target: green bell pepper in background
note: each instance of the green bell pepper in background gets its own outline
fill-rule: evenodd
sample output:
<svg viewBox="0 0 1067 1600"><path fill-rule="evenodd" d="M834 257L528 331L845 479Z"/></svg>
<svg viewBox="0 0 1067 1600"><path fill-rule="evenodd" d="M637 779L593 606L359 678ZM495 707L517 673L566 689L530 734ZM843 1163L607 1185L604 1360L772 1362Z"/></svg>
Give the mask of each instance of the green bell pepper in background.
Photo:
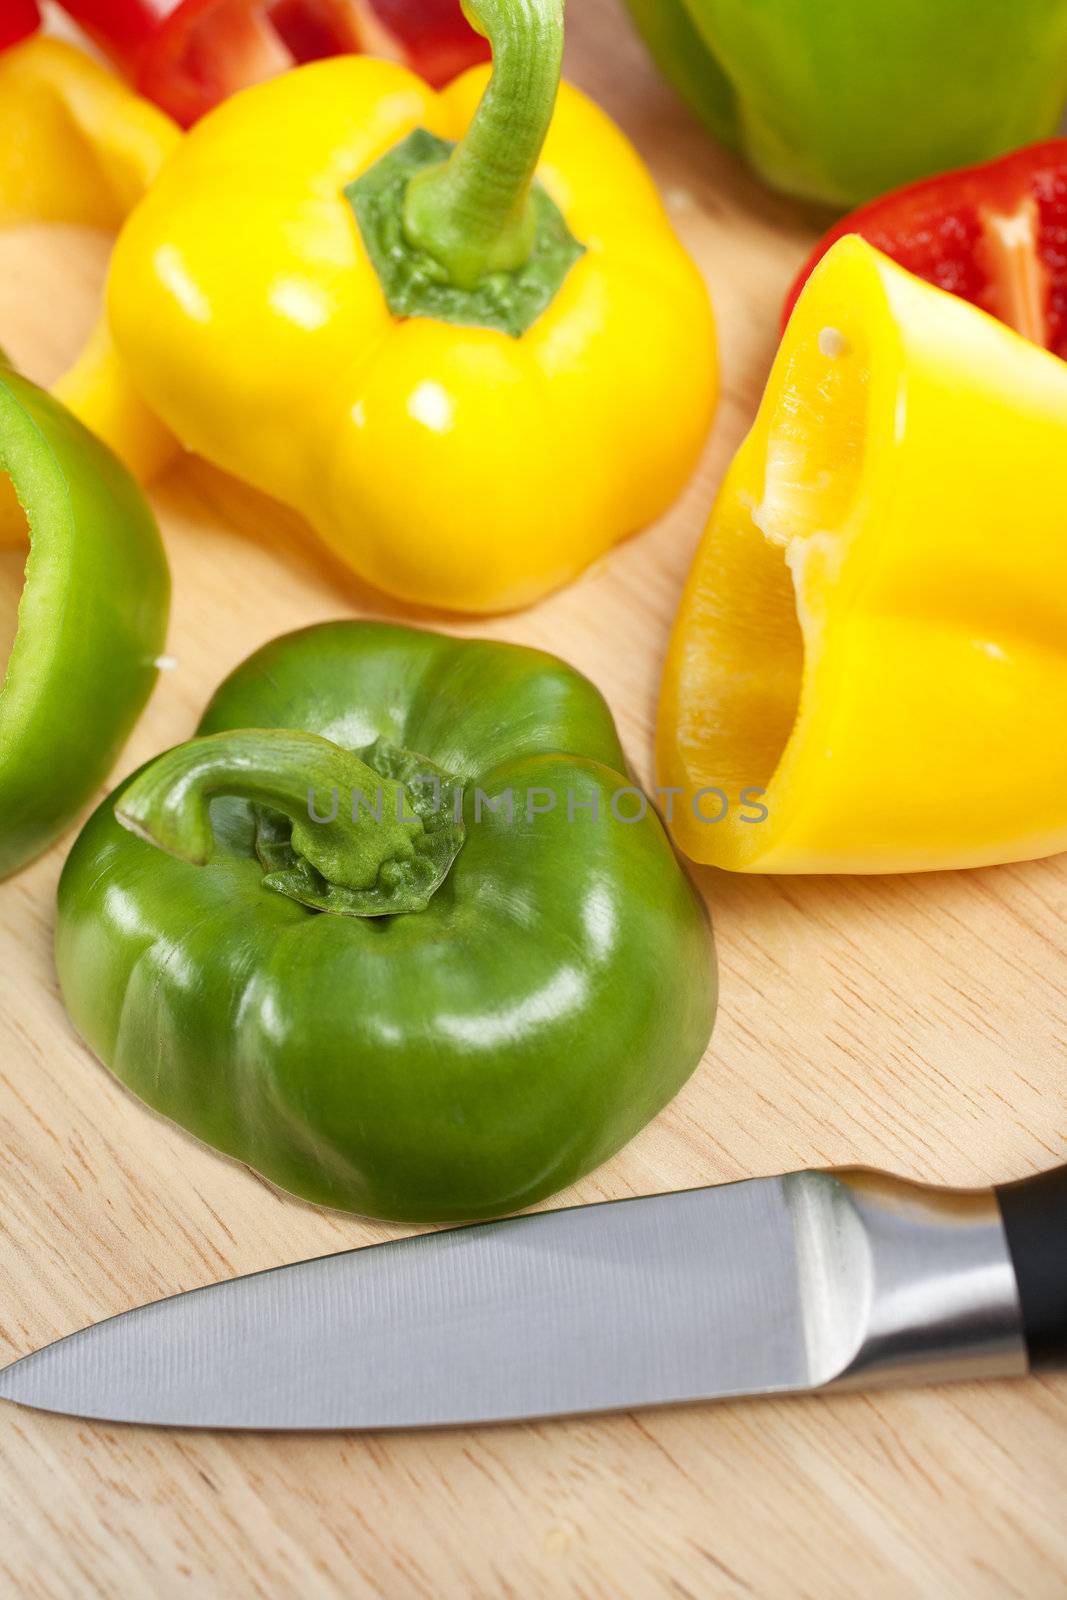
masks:
<svg viewBox="0 0 1067 1600"><path fill-rule="evenodd" d="M11 874L54 841L105 779L147 699L157 676L156 660L165 643L170 581L160 536L144 496L112 453L50 395L14 372L0 358L0 472L5 532L29 530L30 542L17 629L0 695L0 878Z"/></svg>
<svg viewBox="0 0 1067 1600"><path fill-rule="evenodd" d="M796 196L844 208L938 171L974 164L1053 133L1067 98L1067 0L1013 0L1011 6L973 0L627 0L659 66L719 139L743 153L767 184Z"/></svg>
<svg viewBox="0 0 1067 1600"><path fill-rule="evenodd" d="M519 1208L565 1186L613 1154L669 1100L701 1059L715 1016L714 956L705 910L641 792L631 787L611 714L592 684L554 657L518 646L456 639L394 625L354 622L315 626L266 645L216 691L195 739L152 762L95 812L76 843L60 882L56 961L71 1019L94 1051L138 1096L206 1141L312 1201L399 1220L429 1222L483 1217Z"/></svg>

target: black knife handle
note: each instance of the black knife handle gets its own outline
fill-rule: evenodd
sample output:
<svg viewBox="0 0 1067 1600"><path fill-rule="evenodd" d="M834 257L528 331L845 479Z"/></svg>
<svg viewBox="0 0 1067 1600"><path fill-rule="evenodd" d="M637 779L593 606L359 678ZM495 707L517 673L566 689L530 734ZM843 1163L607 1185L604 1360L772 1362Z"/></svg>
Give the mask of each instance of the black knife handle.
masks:
<svg viewBox="0 0 1067 1600"><path fill-rule="evenodd" d="M1025 1336L1032 1369L1038 1370L1067 1366L1067 1166L995 1189L1019 1289Z"/></svg>

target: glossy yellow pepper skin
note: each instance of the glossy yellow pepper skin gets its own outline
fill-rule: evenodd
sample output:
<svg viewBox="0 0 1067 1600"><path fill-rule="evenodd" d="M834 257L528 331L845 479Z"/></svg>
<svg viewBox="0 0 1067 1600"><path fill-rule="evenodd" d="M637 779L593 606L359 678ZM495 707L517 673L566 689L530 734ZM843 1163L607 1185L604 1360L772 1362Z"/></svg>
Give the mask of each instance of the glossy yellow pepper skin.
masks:
<svg viewBox="0 0 1067 1600"><path fill-rule="evenodd" d="M658 733L659 782L685 790L672 803L675 839L692 858L737 871L776 873L873 873L976 866L1043 856L1067 849L1067 365L981 312L906 273L854 235L833 247L807 285L787 328L755 425L730 468L685 591L665 672ZM699 791L715 788L727 795L728 811L716 823L723 802ZM739 804L741 790L761 789L757 803Z"/></svg>
<svg viewBox="0 0 1067 1600"><path fill-rule="evenodd" d="M120 235L111 269L109 307L116 344L145 395L188 448L303 513L331 548L367 581L410 602L475 613L520 607L566 582L618 541L665 511L691 474L710 422L716 382L714 327L704 283L673 233L652 181L627 141L604 114L572 87L551 85L537 176L583 249L541 315L521 334L392 311L344 189L419 128L451 142L469 130L489 81L488 69L474 69L439 95L393 62L342 56L293 71L223 104L187 137ZM551 10L560 0L535 0L510 12ZM495 9L481 0L473 17Z"/></svg>
<svg viewBox="0 0 1067 1600"><path fill-rule="evenodd" d="M173 122L84 53L60 40L38 35L0 54L0 227L30 222L70 223L116 231L145 191L182 135ZM177 444L141 401L116 356L103 314L74 366L54 386L57 397L114 450L142 482L152 476L176 453Z"/></svg>

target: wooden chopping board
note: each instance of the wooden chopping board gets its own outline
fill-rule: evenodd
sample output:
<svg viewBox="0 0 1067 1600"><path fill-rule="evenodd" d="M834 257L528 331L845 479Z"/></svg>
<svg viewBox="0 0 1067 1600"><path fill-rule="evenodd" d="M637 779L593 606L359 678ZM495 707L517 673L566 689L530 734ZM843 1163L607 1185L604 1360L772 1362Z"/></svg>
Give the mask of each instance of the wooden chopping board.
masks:
<svg viewBox="0 0 1067 1600"><path fill-rule="evenodd" d="M1036 1379L913 1392L760 1402L422 1436L231 1437L98 1426L0 1407L0 1589L19 1597L331 1597L740 1596L1052 1600L1067 1593L1067 1380ZM974 1185L1007 1180L1067 1158L1067 858L989 871L880 880L764 880L700 874L715 917L722 983L721 1017L706 1061L669 1109L610 1164L553 1203L587 1202L821 1164L869 1163L927 1180ZM153 1115L116 1085L73 1036L58 999L50 952L55 887L70 838L0 889L0 1361L145 1300L275 1264L388 1238L402 1230L317 1209L285 1196ZM560 596L507 621L456 626L557 650L605 691L635 765L649 782L657 683L673 610L716 486L754 411L774 348L779 300L820 221L765 193L709 141L653 74L616 0L571 0L569 75L605 103L652 165L680 232L704 270L718 311L723 369L722 403L701 469L674 512ZM401 615L321 556L294 520L200 464L185 462L154 489L174 575L173 672L164 676L115 776L190 733L211 689L254 646L293 627L336 616ZM92 319L108 241L59 229L0 235L0 340L29 374L47 381L62 368ZM0 555L0 620L10 636L23 557Z"/></svg>

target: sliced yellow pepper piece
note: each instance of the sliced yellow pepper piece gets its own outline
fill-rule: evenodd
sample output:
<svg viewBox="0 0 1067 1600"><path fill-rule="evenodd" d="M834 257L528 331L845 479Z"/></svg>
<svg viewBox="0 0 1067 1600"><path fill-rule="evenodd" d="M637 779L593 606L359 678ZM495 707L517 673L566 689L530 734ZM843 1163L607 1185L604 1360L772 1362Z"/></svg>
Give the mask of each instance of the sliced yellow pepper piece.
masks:
<svg viewBox="0 0 1067 1600"><path fill-rule="evenodd" d="M181 136L177 125L85 54L63 41L38 35L0 55L0 226L36 221L78 224L116 231L154 178ZM138 397L114 351L104 315L72 369L55 384L55 393L81 420L109 444L139 478L148 479L174 455L178 445Z"/></svg>
<svg viewBox="0 0 1067 1600"><path fill-rule="evenodd" d="M660 783L682 790L671 802L675 839L696 860L747 873L863 873L965 867L1045 856L1067 848L1067 365L969 305L904 272L855 235L833 247L812 277L791 318L754 426L726 478L684 595L666 667L657 740Z"/></svg>

